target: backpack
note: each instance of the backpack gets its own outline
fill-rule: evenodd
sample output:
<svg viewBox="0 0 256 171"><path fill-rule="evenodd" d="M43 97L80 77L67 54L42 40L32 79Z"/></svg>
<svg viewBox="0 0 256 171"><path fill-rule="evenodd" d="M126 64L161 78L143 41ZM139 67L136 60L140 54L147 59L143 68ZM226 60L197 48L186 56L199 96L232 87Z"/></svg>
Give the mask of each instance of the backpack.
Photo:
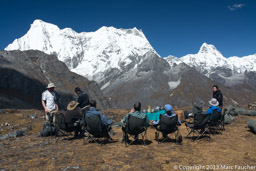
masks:
<svg viewBox="0 0 256 171"><path fill-rule="evenodd" d="M256 120L249 119L247 122L247 124L250 130L251 131L256 134Z"/></svg>
<svg viewBox="0 0 256 171"><path fill-rule="evenodd" d="M41 131L39 136L41 137L45 137L55 135L57 134L57 131L54 125L48 122L45 122L43 128L43 130Z"/></svg>

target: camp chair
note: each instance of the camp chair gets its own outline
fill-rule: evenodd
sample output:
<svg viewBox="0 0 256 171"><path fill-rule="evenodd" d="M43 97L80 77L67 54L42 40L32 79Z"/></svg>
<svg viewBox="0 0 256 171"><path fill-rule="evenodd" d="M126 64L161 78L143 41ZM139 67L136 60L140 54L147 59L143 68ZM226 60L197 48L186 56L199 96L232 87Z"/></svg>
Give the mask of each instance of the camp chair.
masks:
<svg viewBox="0 0 256 171"><path fill-rule="evenodd" d="M69 124L68 125L65 121L65 118L63 113L59 113L54 116L54 123L53 123L57 130L57 132L56 136L60 137L61 136L66 136L71 135L72 132L77 131L81 131L81 127L80 122L81 118L76 118L78 117L71 118L72 122ZM68 134L65 133L70 133Z"/></svg>
<svg viewBox="0 0 256 171"><path fill-rule="evenodd" d="M144 125L147 125L147 118L142 119L140 118L135 117L131 115L128 115L127 123L128 123L124 128L123 134L124 132L123 138L124 136L125 146L127 147L133 143L139 140L139 135L141 134L142 136L143 144L146 145L145 138L146 140L147 127ZM129 143L128 141L129 137L128 136L132 137L135 139Z"/></svg>
<svg viewBox="0 0 256 171"><path fill-rule="evenodd" d="M86 106L80 110L82 114L82 129L84 130L86 126L85 117L86 119L86 113L90 108L90 106Z"/></svg>
<svg viewBox="0 0 256 171"><path fill-rule="evenodd" d="M221 128L220 130L220 125L222 121L221 114L221 112L216 111L218 110L213 110L212 117L212 119L209 124L209 129L211 132L214 131L217 133L222 133L220 132Z"/></svg>
<svg viewBox="0 0 256 171"><path fill-rule="evenodd" d="M193 142L194 141L197 140L202 137L207 133L209 134L208 139L206 140L210 141L211 136L210 138L209 124L210 116L209 114L195 113L194 116L194 121L195 122L191 123L186 122L185 125L187 129L188 133L189 134L185 137L188 138L192 134L193 136L191 137ZM197 137L197 138L194 139L194 136L196 133Z"/></svg>
<svg viewBox="0 0 256 171"><path fill-rule="evenodd" d="M107 129L103 128L102 125L102 121L100 117L100 115L95 115L88 117L89 116L85 116L85 118L86 126L84 130L87 135L84 139L84 144L85 144L91 140L95 142L96 144L101 145L102 145L103 141L101 140L104 138L106 140L108 132Z"/></svg>
<svg viewBox="0 0 256 171"><path fill-rule="evenodd" d="M160 115L159 127L158 125L156 128L156 139L158 143L159 144L166 141L169 137L170 140L170 137L169 136L177 132L179 132L179 130L177 126L178 124L178 115L177 115L173 117L169 117L162 115ZM159 139L159 132L163 132L162 133L167 135L167 137L162 140Z"/></svg>

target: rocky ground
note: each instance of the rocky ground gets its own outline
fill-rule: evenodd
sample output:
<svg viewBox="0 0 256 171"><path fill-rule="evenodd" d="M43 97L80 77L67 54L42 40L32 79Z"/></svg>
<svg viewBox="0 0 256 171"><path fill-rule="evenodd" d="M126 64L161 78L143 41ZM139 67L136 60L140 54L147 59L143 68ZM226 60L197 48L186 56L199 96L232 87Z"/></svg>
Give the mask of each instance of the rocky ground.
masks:
<svg viewBox="0 0 256 171"><path fill-rule="evenodd" d="M42 111L34 110L0 110L0 137L8 133L18 130L23 130L25 136L4 138L0 139L0 170L174 170L176 166L179 169L195 170L200 168L203 170L233 170L238 169L238 166L256 166L256 135L250 132L246 126L246 122L249 118L256 119L256 117L242 116L237 116L231 125L226 125L226 130L222 133L211 137L213 141L209 142L205 139L201 139L195 142L184 138L181 146L171 142L159 144L154 140L154 128L148 128L148 145L133 145L126 147L121 143L122 133L120 127L113 127L116 134L113 138L116 142L99 146L95 143L83 144L83 139L70 139L62 137L58 142L56 137L51 137L43 138L38 136L43 126L44 120ZM127 110L110 110L102 112L108 116L112 116L114 121L120 121L123 116L127 113ZM187 136L187 131L183 123L180 129L183 136Z"/></svg>

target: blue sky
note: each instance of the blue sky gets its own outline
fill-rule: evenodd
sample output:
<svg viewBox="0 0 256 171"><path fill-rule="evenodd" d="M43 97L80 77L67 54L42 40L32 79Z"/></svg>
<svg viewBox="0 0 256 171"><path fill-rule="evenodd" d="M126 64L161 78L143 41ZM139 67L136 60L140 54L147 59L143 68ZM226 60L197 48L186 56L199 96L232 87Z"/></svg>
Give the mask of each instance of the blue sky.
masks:
<svg viewBox="0 0 256 171"><path fill-rule="evenodd" d="M94 31L103 26L113 26L117 28L131 28L136 27L142 30L156 51L163 57L170 55L181 57L189 53L197 53L202 43L205 42L215 45L226 57L233 56L244 56L256 53L256 1L252 0L125 0L94 0L90 1L84 0L30 0L8 1L1 1L0 22L1 20L0 35L0 49L3 49L16 38L23 36L28 30L32 22L36 19L40 19L57 25L61 28L69 27L78 32L83 32Z"/></svg>

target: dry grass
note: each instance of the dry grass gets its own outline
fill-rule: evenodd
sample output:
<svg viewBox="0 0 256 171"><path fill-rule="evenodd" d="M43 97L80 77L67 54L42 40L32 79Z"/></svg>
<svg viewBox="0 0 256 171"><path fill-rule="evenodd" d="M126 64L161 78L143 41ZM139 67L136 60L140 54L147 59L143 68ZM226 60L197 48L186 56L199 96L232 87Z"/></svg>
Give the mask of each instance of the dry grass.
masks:
<svg viewBox="0 0 256 171"><path fill-rule="evenodd" d="M248 118L256 119L255 117L241 116L236 117L234 121L231 125L226 126L226 131L221 135L216 135L212 137L211 143L204 138L192 143L189 139L183 139L183 144L179 145L169 142L158 145L154 139L154 128L148 128L148 139L150 144L146 146L140 145L132 145L126 148L121 142L122 134L120 127L115 127L114 130L117 134L112 138L118 142L101 146L91 143L83 145L83 139L67 140L63 138L58 143L54 137L41 138L37 136L43 125L42 112L34 110L9 110L8 113L0 114L0 124L9 123L12 125L18 125L14 129L19 129L27 125L32 128L25 137L13 138L0 141L0 150L1 154L0 159L0 169L13 170L98 170L172 170L175 165L189 166L198 165L225 165L229 166L240 165L256 165L256 135L248 131L246 127L246 122ZM127 112L127 110L109 110L103 112L108 116L113 116L114 121L119 121ZM188 134L183 123L180 129L183 136ZM29 114L37 113L38 118L34 120L28 117ZM10 131L7 127L2 127L1 135Z"/></svg>

